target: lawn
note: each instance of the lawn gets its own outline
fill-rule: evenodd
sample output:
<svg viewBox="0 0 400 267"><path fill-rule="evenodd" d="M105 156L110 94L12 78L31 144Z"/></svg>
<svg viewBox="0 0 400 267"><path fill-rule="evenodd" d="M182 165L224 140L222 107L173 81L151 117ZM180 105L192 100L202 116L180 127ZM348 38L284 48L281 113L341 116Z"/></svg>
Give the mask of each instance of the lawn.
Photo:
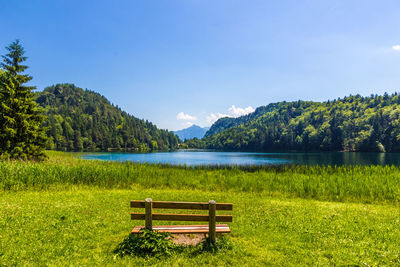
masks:
<svg viewBox="0 0 400 267"><path fill-rule="evenodd" d="M165 180L161 180L163 184L153 183L157 186L149 186L150 180L141 181L138 173L130 173L137 180L129 183L127 177L120 177L127 182L114 186L106 186L98 183L66 182L67 186L62 186L62 177L48 166L47 173L58 183L46 183L46 187L39 189L39 180L35 186L27 186L19 190L4 190L0 192L0 265L77 265L81 266L104 265L133 265L186 266L209 265L215 266L238 265L275 265L280 266L297 265L400 265L400 210L396 200L372 198L369 202L364 195L358 199L356 195L344 194L344 200L332 201L327 194L316 197L312 195L301 197L287 191L258 190L254 192L240 188L230 187L225 191L218 188L214 190L201 185L188 188L187 184L166 184ZM178 253L170 257L145 259L137 257L116 257L113 251L117 246L127 236L134 225L143 225L143 222L130 220L129 199L144 199L150 197L156 200L207 201L214 198L217 202L234 202L233 221L230 225L232 233L227 236L233 245L232 250L223 250L214 254L206 252L194 255L188 252ZM59 168L72 172L77 165L89 163L74 159L57 160L57 154L47 163L40 165L44 173L47 166L58 164ZM186 172L190 179L194 171L175 168L147 167L159 174L163 172ZM33 163L5 163L14 171L27 170ZM233 170L207 170L217 175L242 172L250 177L256 172ZM96 164L99 174L104 167L103 163L91 162L92 168ZM123 163L118 163L115 168L127 168ZM82 181L82 177L75 173L77 181ZM318 174L308 174L311 179ZM397 187L386 191L397 191ZM366 177L366 182L373 179ZM367 183L366 187L374 188Z"/></svg>

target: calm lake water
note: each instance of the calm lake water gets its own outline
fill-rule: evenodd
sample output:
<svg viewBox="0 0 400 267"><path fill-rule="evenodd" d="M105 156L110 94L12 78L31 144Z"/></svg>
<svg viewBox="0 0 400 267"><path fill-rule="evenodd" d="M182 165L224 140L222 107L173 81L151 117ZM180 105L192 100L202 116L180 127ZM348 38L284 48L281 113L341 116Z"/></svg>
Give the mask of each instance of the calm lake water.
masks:
<svg viewBox="0 0 400 267"><path fill-rule="evenodd" d="M318 165L396 165L400 166L400 153L384 153L362 152L331 152L309 153L262 153L230 152L201 151L185 150L179 150L174 152L138 153L117 153L113 152L107 153L88 153L83 156L84 159L115 161L131 161L143 163L165 163L177 165L181 165L185 164L190 166L197 165L272 165L295 164Z"/></svg>

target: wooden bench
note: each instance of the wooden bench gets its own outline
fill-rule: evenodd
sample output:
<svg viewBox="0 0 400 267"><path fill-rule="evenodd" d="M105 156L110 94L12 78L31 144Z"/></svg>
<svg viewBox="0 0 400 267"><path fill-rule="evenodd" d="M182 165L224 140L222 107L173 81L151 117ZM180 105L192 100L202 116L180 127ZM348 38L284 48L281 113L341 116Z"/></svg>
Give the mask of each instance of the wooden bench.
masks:
<svg viewBox="0 0 400 267"><path fill-rule="evenodd" d="M144 208L146 213L131 213L131 220L145 220L145 226L135 226L131 233L138 234L140 230L144 228L161 232L168 232L174 234L209 234L210 241L215 243L216 237L216 233L230 233L230 227L226 224L216 224L216 222L232 222L232 215L216 215L216 210L232 210L233 205L230 203L216 203L213 199L208 202L182 202L160 201L153 201L149 197L145 201L135 200L131 201L131 208ZM208 214L173 214L153 213L153 209L180 209L203 210L209 210ZM178 225L156 226L151 225L153 220L176 221L208 221L208 225Z"/></svg>

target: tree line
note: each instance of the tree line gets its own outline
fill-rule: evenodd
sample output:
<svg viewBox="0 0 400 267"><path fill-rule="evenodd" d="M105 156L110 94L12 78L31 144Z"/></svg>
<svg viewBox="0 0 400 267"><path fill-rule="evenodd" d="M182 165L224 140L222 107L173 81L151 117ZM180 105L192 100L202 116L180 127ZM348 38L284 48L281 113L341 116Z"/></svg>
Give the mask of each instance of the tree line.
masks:
<svg viewBox="0 0 400 267"><path fill-rule="evenodd" d="M257 109L255 113L235 119L231 118L224 118L216 122L202 140L187 140L186 145L191 147L241 151L363 151L400 152L400 96L396 93L390 95L386 93L382 95L372 95L368 97L357 95L331 101L322 102L299 101L274 103Z"/></svg>

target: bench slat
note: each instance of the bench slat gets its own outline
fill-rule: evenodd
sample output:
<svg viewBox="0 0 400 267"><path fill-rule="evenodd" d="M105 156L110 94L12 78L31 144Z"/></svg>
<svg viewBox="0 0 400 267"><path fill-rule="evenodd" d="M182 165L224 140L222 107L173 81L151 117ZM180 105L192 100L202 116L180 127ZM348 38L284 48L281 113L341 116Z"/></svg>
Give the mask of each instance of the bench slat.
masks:
<svg viewBox="0 0 400 267"><path fill-rule="evenodd" d="M208 210L209 208L209 203L207 202L181 202L161 201L152 201L152 208L167 209L183 209L204 210ZM216 209L219 210L232 210L234 204L230 203L217 203L216 205ZM132 208L144 208L145 206L145 201L139 200L133 200L130 202Z"/></svg>
<svg viewBox="0 0 400 267"><path fill-rule="evenodd" d="M209 221L209 217L208 215L198 214L169 214L153 213L152 216L152 220L159 220L180 221ZM219 222L232 222L232 215L216 215L216 221ZM145 214L143 213L131 213L131 219L134 220L144 220L145 218Z"/></svg>
<svg viewBox="0 0 400 267"><path fill-rule="evenodd" d="M165 226L153 226L153 230L156 230L160 232L168 232L174 234L204 234L209 233L208 225L169 225ZM228 225L226 224L217 224L216 227L216 232L219 233L230 233L230 229ZM139 233L141 229L146 228L143 226L136 226L132 231L133 234L137 234Z"/></svg>

